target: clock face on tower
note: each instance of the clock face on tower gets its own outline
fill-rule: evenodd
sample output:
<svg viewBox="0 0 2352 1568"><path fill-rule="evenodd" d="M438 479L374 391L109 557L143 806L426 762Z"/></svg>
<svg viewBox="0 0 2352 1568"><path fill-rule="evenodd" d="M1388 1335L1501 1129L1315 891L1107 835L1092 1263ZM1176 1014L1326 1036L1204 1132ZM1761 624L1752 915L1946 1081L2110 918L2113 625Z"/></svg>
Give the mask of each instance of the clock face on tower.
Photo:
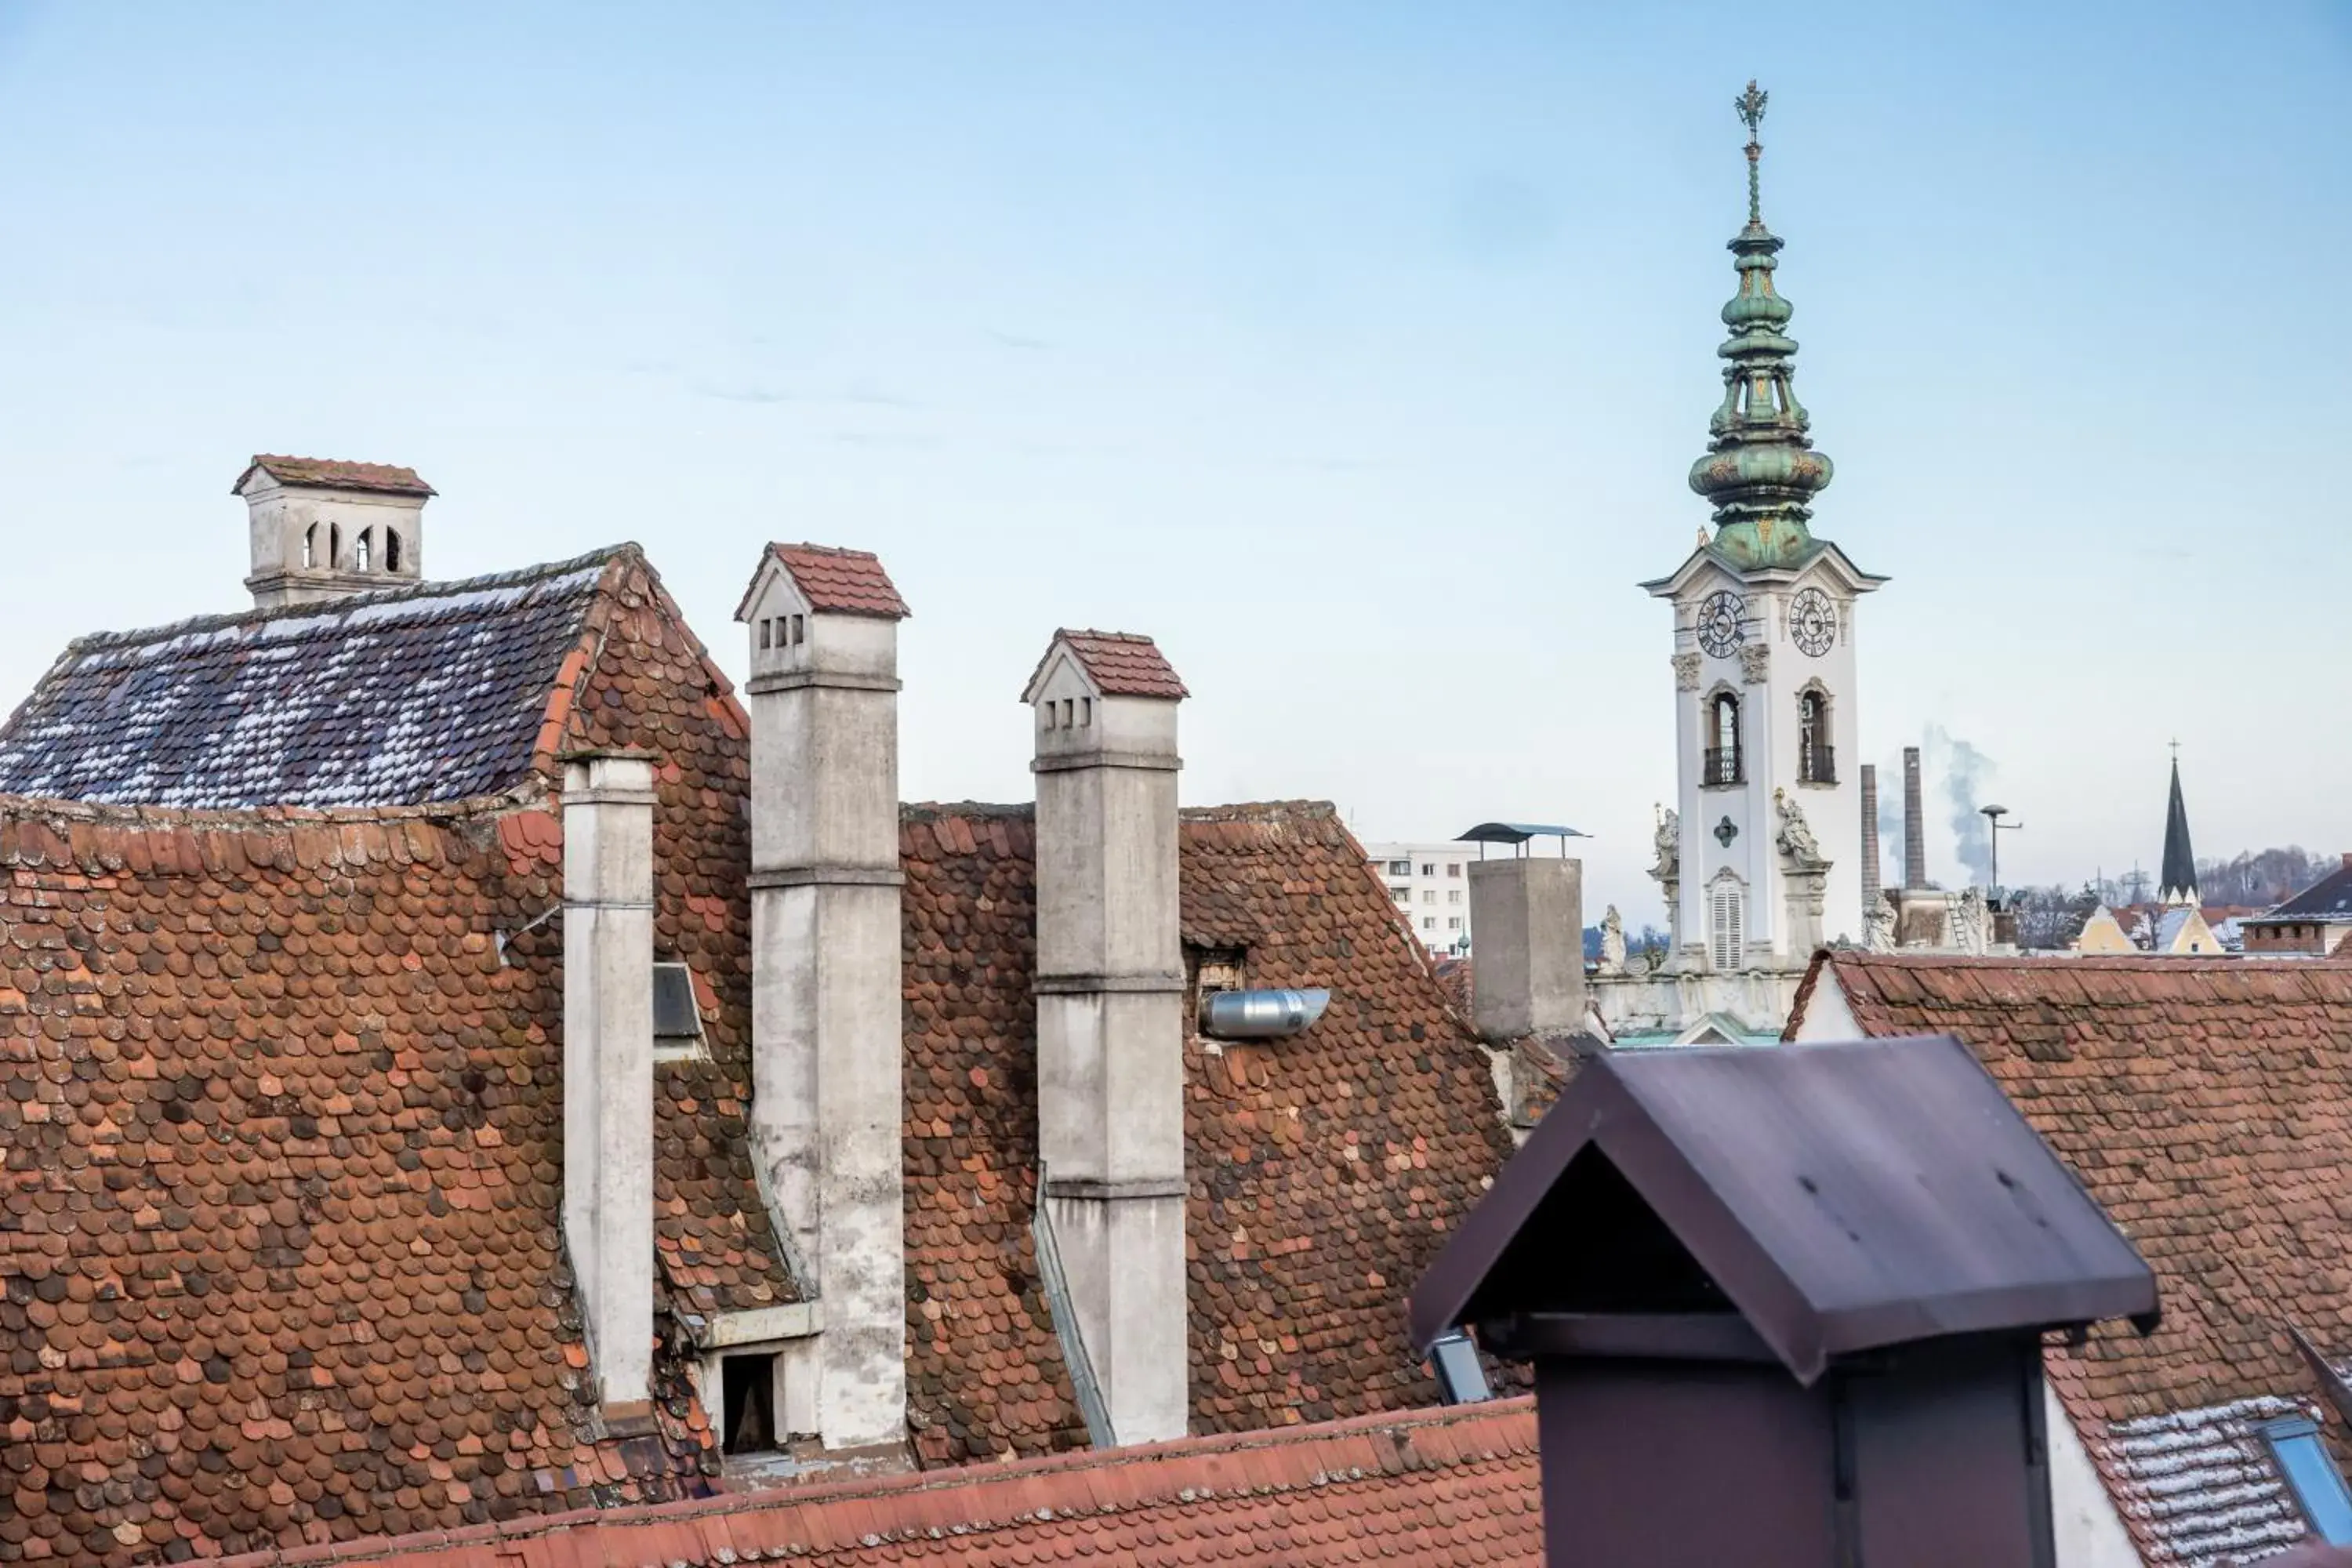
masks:
<svg viewBox="0 0 2352 1568"><path fill-rule="evenodd" d="M1700 646L1710 657L1727 657L1743 640L1744 599L1738 595L1727 590L1719 590L1709 595L1699 605L1695 622L1695 627Z"/></svg>
<svg viewBox="0 0 2352 1568"><path fill-rule="evenodd" d="M1817 588L1809 587L1798 594L1791 602L1788 613L1788 628L1791 639L1802 653L1817 658L1825 654L1834 643L1838 624L1835 608L1826 595Z"/></svg>

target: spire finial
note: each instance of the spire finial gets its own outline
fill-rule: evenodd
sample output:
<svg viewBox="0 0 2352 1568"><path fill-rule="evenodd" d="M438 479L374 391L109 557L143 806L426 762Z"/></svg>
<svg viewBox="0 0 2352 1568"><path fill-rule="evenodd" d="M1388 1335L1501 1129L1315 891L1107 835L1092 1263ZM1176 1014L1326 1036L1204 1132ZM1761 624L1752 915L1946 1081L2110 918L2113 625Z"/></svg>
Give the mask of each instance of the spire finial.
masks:
<svg viewBox="0 0 2352 1568"><path fill-rule="evenodd" d="M1760 124L1769 97L1752 79L1734 105L1748 130L1748 221L1729 243L1739 281L1738 292L1720 312L1732 335L1717 351L1723 364L1724 398L1709 422L1709 449L1690 470L1691 488L1714 502L1717 551L1745 565L1791 564L1806 559L1814 546L1807 527L1811 498L1829 483L1833 470L1828 457L1811 449L1809 416L1791 387L1796 342L1785 335L1792 307L1774 289L1775 257L1783 245L1761 222L1759 188Z"/></svg>
<svg viewBox="0 0 2352 1568"><path fill-rule="evenodd" d="M1743 93L1735 102L1736 109L1748 128L1749 135L1745 150L1748 164L1749 224L1760 225L1760 186L1759 183L1760 124L1769 99L1769 93L1759 90L1756 79L1751 79Z"/></svg>

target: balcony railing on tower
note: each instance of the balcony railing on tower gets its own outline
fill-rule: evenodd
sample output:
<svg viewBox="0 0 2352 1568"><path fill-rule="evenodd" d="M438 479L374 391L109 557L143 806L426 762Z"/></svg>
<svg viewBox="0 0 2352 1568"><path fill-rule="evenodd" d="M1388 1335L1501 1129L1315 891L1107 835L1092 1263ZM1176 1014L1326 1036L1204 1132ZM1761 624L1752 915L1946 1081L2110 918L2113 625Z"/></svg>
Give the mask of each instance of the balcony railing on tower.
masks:
<svg viewBox="0 0 2352 1568"><path fill-rule="evenodd" d="M1800 766L1800 783L1827 784L1836 783L1834 750L1830 744L1807 740L1801 745Z"/></svg>
<svg viewBox="0 0 2352 1568"><path fill-rule="evenodd" d="M1741 751L1739 747L1706 748L1704 756L1703 785L1712 787L1741 784L1745 782Z"/></svg>

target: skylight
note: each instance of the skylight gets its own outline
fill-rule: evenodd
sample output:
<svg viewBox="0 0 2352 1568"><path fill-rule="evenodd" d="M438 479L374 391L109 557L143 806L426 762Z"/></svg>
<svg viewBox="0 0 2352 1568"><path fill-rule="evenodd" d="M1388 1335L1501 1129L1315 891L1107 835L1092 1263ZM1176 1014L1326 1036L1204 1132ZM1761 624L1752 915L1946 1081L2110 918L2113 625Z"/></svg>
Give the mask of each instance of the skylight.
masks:
<svg viewBox="0 0 2352 1568"><path fill-rule="evenodd" d="M2307 1416L2293 1416L2265 1423L2260 1430L2297 1504L2315 1532L2334 1545L2352 1544L2352 1492L2321 1442L2317 1423Z"/></svg>

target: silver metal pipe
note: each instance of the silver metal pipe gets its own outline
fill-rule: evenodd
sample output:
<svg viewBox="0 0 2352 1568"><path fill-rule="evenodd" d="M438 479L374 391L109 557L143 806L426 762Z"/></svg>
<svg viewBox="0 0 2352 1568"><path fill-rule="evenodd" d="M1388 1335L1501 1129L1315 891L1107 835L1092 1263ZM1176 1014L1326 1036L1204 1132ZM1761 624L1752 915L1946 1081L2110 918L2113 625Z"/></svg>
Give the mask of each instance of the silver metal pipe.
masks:
<svg viewBox="0 0 2352 1568"><path fill-rule="evenodd" d="M1315 1023L1328 1007L1330 993L1325 989L1267 989L1213 992L1202 998L1199 1024L1202 1033L1215 1038L1234 1040L1279 1038L1298 1035Z"/></svg>

